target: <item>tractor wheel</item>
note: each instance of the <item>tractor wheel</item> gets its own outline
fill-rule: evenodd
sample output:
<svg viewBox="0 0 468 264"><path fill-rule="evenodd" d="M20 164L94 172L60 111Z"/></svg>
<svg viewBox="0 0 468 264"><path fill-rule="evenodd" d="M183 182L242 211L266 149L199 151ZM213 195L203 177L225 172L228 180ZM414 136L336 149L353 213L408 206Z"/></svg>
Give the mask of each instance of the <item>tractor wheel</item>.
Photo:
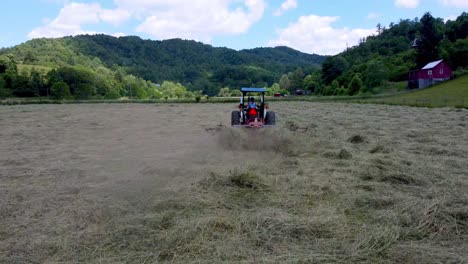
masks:
<svg viewBox="0 0 468 264"><path fill-rule="evenodd" d="M275 125L276 123L276 119L275 112L267 112L265 119L265 125Z"/></svg>
<svg viewBox="0 0 468 264"><path fill-rule="evenodd" d="M241 124L240 121L240 112L238 111L232 111L231 118L231 124L232 126L236 125L240 125Z"/></svg>

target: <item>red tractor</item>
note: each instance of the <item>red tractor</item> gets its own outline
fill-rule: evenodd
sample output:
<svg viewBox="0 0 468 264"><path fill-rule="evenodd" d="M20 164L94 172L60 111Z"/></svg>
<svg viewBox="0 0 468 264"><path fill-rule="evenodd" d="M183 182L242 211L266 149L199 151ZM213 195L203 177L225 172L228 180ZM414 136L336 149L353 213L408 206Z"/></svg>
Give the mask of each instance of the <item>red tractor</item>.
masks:
<svg viewBox="0 0 468 264"><path fill-rule="evenodd" d="M268 106L265 102L265 96L266 88L241 88L242 96L240 100L239 109L238 111L232 111L231 120L231 126L237 126L259 128L266 126L274 126L276 123L276 119L275 112L268 111ZM255 95L259 95L259 100L255 101ZM246 95L248 97L248 101L246 103L245 99Z"/></svg>

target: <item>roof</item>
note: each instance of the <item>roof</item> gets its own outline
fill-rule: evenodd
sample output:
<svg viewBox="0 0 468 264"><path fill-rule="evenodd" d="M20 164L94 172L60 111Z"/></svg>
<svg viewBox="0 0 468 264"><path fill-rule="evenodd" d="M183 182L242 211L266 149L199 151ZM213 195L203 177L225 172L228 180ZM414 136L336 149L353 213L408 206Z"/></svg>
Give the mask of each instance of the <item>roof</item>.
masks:
<svg viewBox="0 0 468 264"><path fill-rule="evenodd" d="M431 69L435 67L444 60L439 60L437 61L431 62L429 63L424 67L421 69L424 70Z"/></svg>
<svg viewBox="0 0 468 264"><path fill-rule="evenodd" d="M266 88L252 88L242 87L241 90L241 92L266 92Z"/></svg>

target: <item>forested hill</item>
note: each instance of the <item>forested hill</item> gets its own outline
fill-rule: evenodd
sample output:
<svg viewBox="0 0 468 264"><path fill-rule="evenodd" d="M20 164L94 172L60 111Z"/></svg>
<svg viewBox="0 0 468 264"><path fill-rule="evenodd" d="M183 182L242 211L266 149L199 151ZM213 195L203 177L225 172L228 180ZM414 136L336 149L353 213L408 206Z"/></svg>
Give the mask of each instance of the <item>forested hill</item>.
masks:
<svg viewBox="0 0 468 264"><path fill-rule="evenodd" d="M464 12L454 20L443 21L445 19L433 17L430 13L426 13L419 19L402 19L397 23L391 23L387 26L378 24L375 35L362 39L359 44L335 56L329 57L323 63L322 71L317 71L305 85L316 93L320 93L324 95L352 95L360 93L378 93L382 88L392 82L403 82L407 80L408 72L412 70L420 69L429 62L441 59L445 60L455 71L453 77L468 70L468 13Z"/></svg>
<svg viewBox="0 0 468 264"><path fill-rule="evenodd" d="M306 54L286 47L264 48L237 51L232 49L214 47L199 42L177 39L158 41L146 40L133 36L119 38L105 35L84 35L73 37L67 37L56 39L35 39L9 49L3 49L0 53L11 53L19 64L38 65L54 68L68 66L82 65L93 70L102 65L111 69L119 68L124 70L126 74L131 74L156 83L167 81L179 82L192 90L202 90L215 95L220 88L227 86L234 88L241 86L268 86L278 81L282 74L292 71L300 67L306 71L320 67L325 58L324 56Z"/></svg>

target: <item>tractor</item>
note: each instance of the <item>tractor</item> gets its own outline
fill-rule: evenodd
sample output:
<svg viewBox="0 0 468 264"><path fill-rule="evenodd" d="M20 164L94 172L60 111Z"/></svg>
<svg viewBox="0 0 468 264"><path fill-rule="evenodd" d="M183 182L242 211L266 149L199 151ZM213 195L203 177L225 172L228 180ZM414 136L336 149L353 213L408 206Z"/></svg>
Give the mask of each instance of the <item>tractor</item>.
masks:
<svg viewBox="0 0 468 264"><path fill-rule="evenodd" d="M265 102L265 96L266 88L241 88L242 96L240 99L240 103L238 106L238 110L232 111L231 118L231 125L237 127L242 127L261 128L265 126L274 126L276 123L276 119L275 112L268 111L268 106ZM260 95L258 101L255 101L255 95ZM247 103L245 100L246 96L248 99Z"/></svg>

